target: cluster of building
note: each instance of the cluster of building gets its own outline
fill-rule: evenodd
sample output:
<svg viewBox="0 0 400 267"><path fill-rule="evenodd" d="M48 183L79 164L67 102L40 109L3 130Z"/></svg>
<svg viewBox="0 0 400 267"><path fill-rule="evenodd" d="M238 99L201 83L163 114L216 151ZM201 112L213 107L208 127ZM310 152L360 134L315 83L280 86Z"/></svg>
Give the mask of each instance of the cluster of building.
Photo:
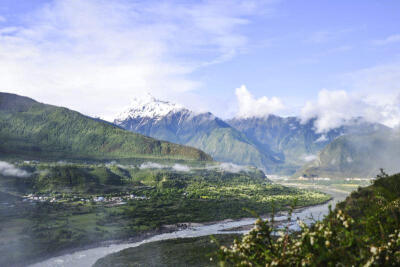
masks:
<svg viewBox="0 0 400 267"><path fill-rule="evenodd" d="M58 198L57 200L56 197L52 196L36 196L32 194L28 194L30 195L23 196L23 201L33 201L46 202L48 201L54 203L52 202L57 202Z"/></svg>
<svg viewBox="0 0 400 267"><path fill-rule="evenodd" d="M68 195L67 197L60 195L38 195L30 194L23 197L23 201L38 202L48 202L52 203L57 202L73 201L88 202L97 202L111 204L115 204L119 205L126 204L128 200L146 200L150 197L143 196L139 196L132 194L120 196L93 196L86 198L82 198L75 195Z"/></svg>

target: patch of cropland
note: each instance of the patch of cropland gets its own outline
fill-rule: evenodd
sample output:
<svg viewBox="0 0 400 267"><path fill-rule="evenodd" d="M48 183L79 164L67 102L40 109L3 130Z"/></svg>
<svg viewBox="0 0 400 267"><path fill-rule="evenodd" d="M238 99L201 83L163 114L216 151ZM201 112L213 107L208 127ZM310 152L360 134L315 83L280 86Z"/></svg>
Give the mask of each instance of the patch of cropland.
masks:
<svg viewBox="0 0 400 267"><path fill-rule="evenodd" d="M0 93L0 154L2 158L46 159L50 160L61 159L80 159L87 160L91 159L106 160L152 158L211 161L211 157L198 149L157 140L127 131L109 123L94 119L68 109L39 103L29 98L7 93Z"/></svg>
<svg viewBox="0 0 400 267"><path fill-rule="evenodd" d="M287 186L302 188L311 188L328 189L337 190L350 193L355 190L361 187L369 186L373 180L373 178L330 178L326 177L322 178L306 178L302 177L298 178L292 178L276 179L271 179L275 182Z"/></svg>
<svg viewBox="0 0 400 267"><path fill-rule="evenodd" d="M218 248L217 242L220 245L227 245L233 242L234 239L240 237L240 235L232 234L228 234L224 235L216 235L213 240L208 236L201 237L176 239L154 242L142 245L138 247L126 249L120 252L112 254L101 259L96 262L95 267L121 266L168 266L172 267L179 266L217 266L218 262L212 262L210 259Z"/></svg>
<svg viewBox="0 0 400 267"><path fill-rule="evenodd" d="M271 184L262 172L254 168L243 168L233 165L220 164L193 166L175 164L167 165L151 162L139 165L58 163L22 162L17 164L8 164L8 170L14 170L14 174L0 174L1 201L0 212L2 219L0 223L0 265L6 266L24 263L40 258L47 257L66 250L96 243L102 241L139 237L146 233L154 233L179 229L177 223L218 221L229 218L235 219L249 216L248 209L261 214L271 212L273 207L278 210L286 209L295 202L300 207L328 201L329 197L325 194Z"/></svg>
<svg viewBox="0 0 400 267"><path fill-rule="evenodd" d="M221 247L218 258L227 265L254 266L296 266L300 264L307 266L400 266L400 174L389 176L382 172L371 185L353 192L347 199L336 206L335 210L331 211L323 221L317 222L310 227L303 224L301 232L291 234L286 231L281 231L281 238L273 238L272 234L274 230L272 223L268 221L258 220L255 227L240 241L236 241L229 248Z"/></svg>

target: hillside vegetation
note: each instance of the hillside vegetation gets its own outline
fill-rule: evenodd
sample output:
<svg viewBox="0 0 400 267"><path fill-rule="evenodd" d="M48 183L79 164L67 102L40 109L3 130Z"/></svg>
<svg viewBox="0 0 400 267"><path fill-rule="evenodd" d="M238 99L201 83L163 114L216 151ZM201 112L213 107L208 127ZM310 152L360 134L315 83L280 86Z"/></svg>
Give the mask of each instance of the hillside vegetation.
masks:
<svg viewBox="0 0 400 267"><path fill-rule="evenodd" d="M301 233L290 234L286 229L280 231L279 239L273 235L274 228L272 223L268 221L258 220L254 228L240 241L236 240L229 248L222 246L218 254L221 266L229 265L242 266L370 266L400 266L400 173L389 177L383 172L372 185L355 191L343 202L338 204L323 221L315 223L311 228L303 224Z"/></svg>
<svg viewBox="0 0 400 267"><path fill-rule="evenodd" d="M337 138L342 135L347 134L363 135L388 128L383 125L374 123L369 123L361 119L354 119L352 123L346 126L343 126L332 129L325 133L318 133L315 128L315 118L303 123L301 119L297 117L281 117L273 115L265 117L235 118L227 121L228 123L237 129L242 133L261 150L280 159L270 166L268 172L292 175L311 160L317 156L320 151Z"/></svg>
<svg viewBox="0 0 400 267"><path fill-rule="evenodd" d="M167 115L153 117L129 116L122 119L115 120L114 122L125 129L159 139L195 147L209 154L216 160L224 162L231 162L243 165L251 165L269 171L269 167L274 165L280 160L274 155L261 149L243 134L225 122L210 113L195 113L184 108L179 110L171 110ZM146 103L143 108L145 109L152 105L154 105L165 102L154 100L155 102ZM132 108L137 112L140 112L141 105Z"/></svg>
<svg viewBox="0 0 400 267"><path fill-rule="evenodd" d="M100 259L95 263L94 267L112 267L145 266L162 266L166 267L191 266L200 266L202 267L215 266L214 262L210 261L210 257L214 254L218 246L216 242L210 243L211 239L210 236L202 236L204 237L184 238L154 242L123 250ZM240 235L234 234L224 234L213 237L217 240L218 244L227 245Z"/></svg>
<svg viewBox="0 0 400 267"><path fill-rule="evenodd" d="M216 164L204 166L172 165L143 164L139 165L101 164L91 164L58 162L52 163L27 162L7 165L20 172L5 174L0 172L0 266L13 266L35 260L41 257L48 257L65 250L95 244L101 241L142 237L147 233L158 233L166 231L178 230L177 223L198 222L207 222L219 220L242 218L250 215L245 208L264 214L272 211L274 206L277 210L285 209L296 200L299 206L306 206L326 202L330 197L319 192L296 189L272 184L261 171L251 168L236 173L223 170Z"/></svg>
<svg viewBox="0 0 400 267"><path fill-rule="evenodd" d="M148 158L163 158L197 160L212 160L210 156L197 149L154 139L126 131L112 124L90 118L79 113L68 109L39 103L29 98L7 93L0 93L0 153L3 158L31 158L36 159L41 158L52 159L99 159L104 160L111 159Z"/></svg>
<svg viewBox="0 0 400 267"><path fill-rule="evenodd" d="M388 129L365 134L353 134L341 136L328 145L321 151L317 159L299 170L294 176L315 177L373 177L379 170L379 168L384 168L387 172L392 173L400 172L400 131L392 130Z"/></svg>

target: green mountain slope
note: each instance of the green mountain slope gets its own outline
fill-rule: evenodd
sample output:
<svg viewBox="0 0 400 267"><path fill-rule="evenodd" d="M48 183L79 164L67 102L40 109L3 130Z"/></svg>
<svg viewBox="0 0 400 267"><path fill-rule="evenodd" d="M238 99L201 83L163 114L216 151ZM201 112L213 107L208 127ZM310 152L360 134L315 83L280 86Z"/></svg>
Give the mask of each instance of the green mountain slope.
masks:
<svg viewBox="0 0 400 267"><path fill-rule="evenodd" d="M186 145L192 146L202 150L209 154L216 160L230 162L243 165L253 165L270 172L271 166L275 166L280 160L270 150L259 147L242 133L209 112L203 113L197 113L171 103L151 98L143 101L136 100L132 103L130 108L115 119L114 123L127 130L155 138Z"/></svg>
<svg viewBox="0 0 400 267"><path fill-rule="evenodd" d="M303 167L295 176L318 177L372 177L379 172L379 167L390 173L400 172L400 132L392 130L382 130L373 133L361 135L346 135L338 138L321 151L317 159Z"/></svg>
<svg viewBox="0 0 400 267"><path fill-rule="evenodd" d="M271 166L275 165L278 160L268 154L261 151L241 133L230 127L224 128L215 128L206 133L202 132L193 136L186 144L200 149L206 151L216 159L222 161L231 162L244 165L253 165L257 167L268 171Z"/></svg>
<svg viewBox="0 0 400 267"><path fill-rule="evenodd" d="M7 93L0 93L0 157L44 158L53 159L59 158L80 159L98 159L105 160L109 159L152 158L198 160L213 160L208 155L198 149L157 140L127 131L108 123L96 120L65 108L39 103L29 98Z"/></svg>
<svg viewBox="0 0 400 267"><path fill-rule="evenodd" d="M351 133L356 134L362 134L369 133L378 129L387 129L384 125L370 123L366 122L361 119L355 119L353 123L349 125L336 128L324 133L317 133L314 126L315 119L310 120L304 124L298 117L282 117L270 115L266 117L236 118L227 121L228 123L243 133L252 142L256 144L258 148L278 157L280 160L273 170L275 173L288 174L292 174L309 161L315 159L318 153L328 144L335 140L338 136Z"/></svg>

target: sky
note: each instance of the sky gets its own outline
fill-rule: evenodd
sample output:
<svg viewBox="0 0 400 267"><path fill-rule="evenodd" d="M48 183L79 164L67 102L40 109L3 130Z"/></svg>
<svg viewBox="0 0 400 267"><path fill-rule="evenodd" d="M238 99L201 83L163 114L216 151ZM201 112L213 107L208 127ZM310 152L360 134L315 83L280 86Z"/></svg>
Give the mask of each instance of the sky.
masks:
<svg viewBox="0 0 400 267"><path fill-rule="evenodd" d="M190 1L72 0L0 0L0 91L21 94L43 102L67 107L91 116L97 116L110 120L130 103L131 99L148 92L156 97L178 103L196 111L210 111L221 118L263 116L274 114L283 116L296 115L304 121L317 116L316 129L321 132L346 123L352 118L361 116L373 122L380 122L391 127L400 127L400 15L400 1L358 0L351 1L305 0Z"/></svg>

